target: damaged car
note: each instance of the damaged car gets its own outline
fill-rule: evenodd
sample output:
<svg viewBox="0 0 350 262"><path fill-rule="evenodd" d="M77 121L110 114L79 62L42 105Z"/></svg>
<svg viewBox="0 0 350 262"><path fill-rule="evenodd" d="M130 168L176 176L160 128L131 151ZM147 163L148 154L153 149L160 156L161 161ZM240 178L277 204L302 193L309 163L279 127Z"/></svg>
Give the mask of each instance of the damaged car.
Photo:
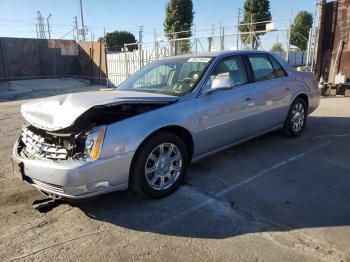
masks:
<svg viewBox="0 0 350 262"><path fill-rule="evenodd" d="M297 72L283 60L272 53L257 51L231 51L215 53L179 56L161 59L142 68L115 89L61 95L32 101L21 105L21 113L29 125L23 128L13 148L12 161L15 173L22 179L52 198L68 198L77 199L90 197L130 187L138 193L155 198L163 197L175 191L184 180L189 164L216 152L271 131L281 129L290 137L297 137L303 132L308 115L318 107L320 96L316 80L312 74Z"/></svg>

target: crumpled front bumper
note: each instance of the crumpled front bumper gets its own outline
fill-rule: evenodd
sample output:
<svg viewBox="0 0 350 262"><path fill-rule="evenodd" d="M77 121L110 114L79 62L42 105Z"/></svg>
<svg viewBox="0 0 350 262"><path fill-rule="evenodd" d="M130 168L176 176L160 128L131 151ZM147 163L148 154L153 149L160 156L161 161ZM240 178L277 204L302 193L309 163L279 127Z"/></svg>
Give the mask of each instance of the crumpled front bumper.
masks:
<svg viewBox="0 0 350 262"><path fill-rule="evenodd" d="M18 141L14 146L11 158L15 174L28 183L40 190L53 197L59 197L75 199L79 199L86 198L114 191L126 189L128 186L129 172L134 151L123 155L119 155L94 161L63 161L41 160L24 158L18 155ZM86 185L100 181L108 181L111 186L102 190L76 195L70 194L65 191L65 188Z"/></svg>

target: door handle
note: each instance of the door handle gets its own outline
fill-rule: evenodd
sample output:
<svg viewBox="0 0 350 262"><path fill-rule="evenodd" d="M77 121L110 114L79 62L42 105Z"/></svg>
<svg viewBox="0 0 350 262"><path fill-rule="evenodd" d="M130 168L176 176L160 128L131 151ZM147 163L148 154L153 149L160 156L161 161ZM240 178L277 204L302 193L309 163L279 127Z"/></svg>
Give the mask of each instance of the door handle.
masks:
<svg viewBox="0 0 350 262"><path fill-rule="evenodd" d="M253 96L245 96L244 99L244 103L245 103L247 107L254 107L255 105L255 100Z"/></svg>
<svg viewBox="0 0 350 262"><path fill-rule="evenodd" d="M290 87L286 87L286 90L289 91L292 89Z"/></svg>
<svg viewBox="0 0 350 262"><path fill-rule="evenodd" d="M254 100L254 98L250 96L246 96L248 97L244 97L245 102L249 102Z"/></svg>

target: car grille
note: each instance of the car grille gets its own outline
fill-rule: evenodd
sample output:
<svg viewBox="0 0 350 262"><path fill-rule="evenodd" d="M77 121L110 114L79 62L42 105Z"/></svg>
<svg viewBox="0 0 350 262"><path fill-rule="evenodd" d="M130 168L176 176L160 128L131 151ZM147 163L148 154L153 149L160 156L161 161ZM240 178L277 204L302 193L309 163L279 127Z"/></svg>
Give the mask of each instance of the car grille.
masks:
<svg viewBox="0 0 350 262"><path fill-rule="evenodd" d="M22 129L21 137L21 141L22 141L25 147L25 153L27 157L43 158L52 159L67 159L67 150L61 146L59 145L51 144L46 142L44 137L41 136L33 133L32 131L27 128L23 128L25 129Z"/></svg>

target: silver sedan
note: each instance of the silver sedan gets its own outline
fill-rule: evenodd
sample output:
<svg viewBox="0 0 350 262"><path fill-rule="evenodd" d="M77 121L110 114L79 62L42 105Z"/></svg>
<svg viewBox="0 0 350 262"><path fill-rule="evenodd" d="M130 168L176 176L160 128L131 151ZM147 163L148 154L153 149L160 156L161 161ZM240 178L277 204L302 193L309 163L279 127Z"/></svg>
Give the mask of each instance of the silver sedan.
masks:
<svg viewBox="0 0 350 262"><path fill-rule="evenodd" d="M211 154L271 131L281 129L287 136L296 137L302 133L305 127L308 115L318 107L320 96L316 80L312 74L298 72L277 56L268 52L250 51L239 51L180 56L158 60L144 67L115 89L62 95L33 101L22 105L20 112L30 125L25 127L14 146L12 158L15 173L22 179L34 186L44 193L55 198L85 198L130 187L139 193L155 198L164 197L178 188L184 180L189 164Z"/></svg>

